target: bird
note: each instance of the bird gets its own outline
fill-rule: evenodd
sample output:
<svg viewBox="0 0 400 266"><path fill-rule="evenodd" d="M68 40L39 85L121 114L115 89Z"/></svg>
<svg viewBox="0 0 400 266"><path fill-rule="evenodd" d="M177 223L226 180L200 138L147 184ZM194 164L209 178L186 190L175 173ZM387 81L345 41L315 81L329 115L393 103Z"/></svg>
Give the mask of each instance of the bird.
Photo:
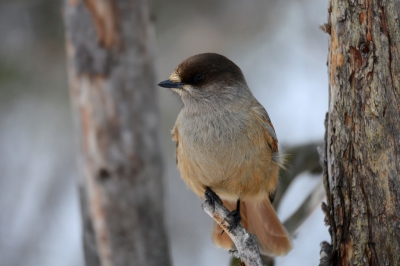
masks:
<svg viewBox="0 0 400 266"><path fill-rule="evenodd" d="M183 104L172 131L173 139L176 143L176 162L182 178L195 194L214 203L220 200L228 210L234 222L229 229L230 231L240 223L252 234L257 236L261 254L274 257L286 255L292 248L292 243L289 235L277 216L272 203L278 183L279 169L284 167L284 156L279 153L277 136L268 113L253 95L240 68L233 62L224 56L216 53L203 53L189 57L178 65L168 79L159 83L160 87L168 88L181 97ZM214 222L212 233L212 240L217 246L227 249L234 249L234 243L227 234L223 234L222 228Z"/></svg>

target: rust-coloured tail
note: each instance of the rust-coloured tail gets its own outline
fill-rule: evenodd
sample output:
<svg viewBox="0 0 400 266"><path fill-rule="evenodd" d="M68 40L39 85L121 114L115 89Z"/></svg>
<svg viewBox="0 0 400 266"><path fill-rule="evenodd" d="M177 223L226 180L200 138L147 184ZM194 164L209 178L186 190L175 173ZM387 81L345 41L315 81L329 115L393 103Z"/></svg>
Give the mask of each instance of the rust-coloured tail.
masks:
<svg viewBox="0 0 400 266"><path fill-rule="evenodd" d="M281 223L274 210L269 200L264 201L259 203L245 202L246 208L246 213L248 221L248 228L249 232L256 235L259 241L260 249L261 253L270 256L282 256L288 253L292 248L292 244L289 236L286 230Z"/></svg>
<svg viewBox="0 0 400 266"><path fill-rule="evenodd" d="M288 233L279 220L269 200L266 200L262 202L241 202L241 209L242 225L252 234L254 234L258 237L260 252L265 255L274 257L275 256L282 256L288 253L292 248L292 244ZM234 247L234 244L227 234L221 234L222 228L216 224L214 224L212 238L216 245L226 249L230 249ZM231 211L236 208L236 204L232 202L223 201L224 205Z"/></svg>

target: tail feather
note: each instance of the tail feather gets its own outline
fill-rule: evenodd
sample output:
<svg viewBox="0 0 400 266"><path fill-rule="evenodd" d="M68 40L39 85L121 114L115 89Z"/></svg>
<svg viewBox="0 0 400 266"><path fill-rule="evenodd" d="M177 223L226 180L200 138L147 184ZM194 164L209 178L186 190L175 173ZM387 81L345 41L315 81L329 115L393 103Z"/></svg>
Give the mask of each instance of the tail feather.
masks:
<svg viewBox="0 0 400 266"><path fill-rule="evenodd" d="M261 253L268 256L282 256L288 253L292 248L292 244L288 233L279 220L269 200L265 200L264 202L241 202L241 216L242 218L241 223L251 234L255 234L257 236ZM214 222L212 236L214 243L218 246L226 249L230 249L234 247L234 244L227 234L222 234L222 228ZM225 207L226 207L231 211L236 208L236 204L233 202L223 201Z"/></svg>
<svg viewBox="0 0 400 266"><path fill-rule="evenodd" d="M292 245L291 240L285 228L281 223L268 199L263 202L261 203L246 202L248 221L248 228L249 232L256 235L258 239L260 248L260 252L265 255L272 256L282 256L288 253L292 249Z"/></svg>
<svg viewBox="0 0 400 266"><path fill-rule="evenodd" d="M234 248L234 244L228 234L224 233L223 234L223 230L215 221L213 224L212 235L212 239L215 245L216 245L221 248L223 248L229 250Z"/></svg>

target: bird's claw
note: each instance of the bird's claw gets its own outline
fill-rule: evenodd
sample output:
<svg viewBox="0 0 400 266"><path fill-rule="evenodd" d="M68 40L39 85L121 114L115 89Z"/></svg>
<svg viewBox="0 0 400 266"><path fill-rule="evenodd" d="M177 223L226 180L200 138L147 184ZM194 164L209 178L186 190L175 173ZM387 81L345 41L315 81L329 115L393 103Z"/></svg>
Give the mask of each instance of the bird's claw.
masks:
<svg viewBox="0 0 400 266"><path fill-rule="evenodd" d="M239 225L241 221L240 206L240 199L237 200L236 209L230 212L227 216L226 221L227 221L229 225L228 227L228 231L231 232Z"/></svg>
<svg viewBox="0 0 400 266"><path fill-rule="evenodd" d="M227 219L229 219L229 224L228 228L229 232L231 232L240 224L241 220L241 218L240 211L239 211L235 209L228 214Z"/></svg>
<svg viewBox="0 0 400 266"><path fill-rule="evenodd" d="M213 191L209 188L207 186L205 193L206 202L207 200L212 207L213 209L214 212L215 210L215 203L218 203L222 205L222 201L218 195Z"/></svg>

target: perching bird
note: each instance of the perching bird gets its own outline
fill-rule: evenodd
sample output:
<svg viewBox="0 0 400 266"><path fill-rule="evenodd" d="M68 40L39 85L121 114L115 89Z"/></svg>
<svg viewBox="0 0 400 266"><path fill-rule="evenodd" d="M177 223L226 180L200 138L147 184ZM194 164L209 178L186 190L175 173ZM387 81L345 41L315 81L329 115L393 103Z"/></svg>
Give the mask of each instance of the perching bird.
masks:
<svg viewBox="0 0 400 266"><path fill-rule="evenodd" d="M282 157L278 151L278 141L274 128L266 111L252 94L239 67L224 56L213 53L205 53L193 56L183 61L175 70L168 79L157 85L171 89L181 97L184 105L179 114L172 132L173 138L176 142L176 153L177 165L182 177L188 186L198 195L212 201L221 198L225 206L231 211L231 215L237 223L241 222L244 227L251 233L257 236L261 253L270 256L283 256L291 250L292 244L289 235L279 220L271 204L278 181L279 168L283 166ZM233 248L233 243L227 234L221 234L222 230L216 223L213 230L213 240L219 246L229 249Z"/></svg>

